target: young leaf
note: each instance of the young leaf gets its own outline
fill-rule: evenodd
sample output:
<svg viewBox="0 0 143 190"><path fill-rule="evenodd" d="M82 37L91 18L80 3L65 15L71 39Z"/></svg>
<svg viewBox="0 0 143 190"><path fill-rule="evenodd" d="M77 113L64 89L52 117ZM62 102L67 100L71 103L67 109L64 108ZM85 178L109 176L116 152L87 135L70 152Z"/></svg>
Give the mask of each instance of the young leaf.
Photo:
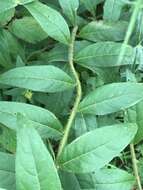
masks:
<svg viewBox="0 0 143 190"><path fill-rule="evenodd" d="M64 150L59 159L59 166L63 169L70 172L79 173L86 173L91 172L95 170L97 170L103 167L107 164L123 150L130 142L133 138L136 133L138 127L134 124L125 123L127 124L119 124L111 126L108 126L96 129L89 132L81 136L75 140L70 144L66 146ZM117 141L118 138L118 143Z"/></svg>
<svg viewBox="0 0 143 190"><path fill-rule="evenodd" d="M18 114L17 121L18 127L19 125L17 132L17 142L16 163L16 186L18 190L22 190L26 189L33 190L48 190L46 189L53 190L62 190L59 178L57 172L57 171L52 158L46 147L42 141L36 130L31 126L28 120L20 114Z"/></svg>
<svg viewBox="0 0 143 190"><path fill-rule="evenodd" d="M77 17L77 10L79 6L79 0L59 0L59 2L63 10L64 14L68 17L72 24L73 25L77 24L76 23Z"/></svg>
<svg viewBox="0 0 143 190"><path fill-rule="evenodd" d="M5 188L8 190L14 190L16 189L15 184L15 157L11 154L0 152L0 187Z"/></svg>
<svg viewBox="0 0 143 190"><path fill-rule="evenodd" d="M48 138L50 137L55 138L59 137L58 138L62 135L62 126L56 117L52 113L45 109L41 108L37 106L27 104L23 103L13 102L0 101L0 123L10 128L15 130L17 129L16 118L16 114L19 113L26 115L31 121L32 125L36 128L42 137L46 137Z"/></svg>
<svg viewBox="0 0 143 190"><path fill-rule="evenodd" d="M67 115L67 112L71 111L70 110L70 104L72 100L73 94L73 90L69 90L69 91L60 92L60 93L49 94L45 94L39 93L35 94L35 96L33 96L34 99L39 102L46 106L49 110L50 111L56 115L60 116L59 117L63 115Z"/></svg>
<svg viewBox="0 0 143 190"><path fill-rule="evenodd" d="M110 169L104 168L102 169L101 169L89 174L81 174L77 175L78 180L82 189L87 189L104 190L112 190L110 189L117 190L130 190L132 189L135 182L135 177L125 171L117 168L112 168Z"/></svg>
<svg viewBox="0 0 143 190"><path fill-rule="evenodd" d="M103 41L121 41L123 40L126 33L127 28L128 24L128 23L124 21L113 22L97 21L99 22L93 21L91 22L82 28L79 34L79 35L81 38L89 40L94 42Z"/></svg>
<svg viewBox="0 0 143 190"><path fill-rule="evenodd" d="M66 90L74 87L74 83L73 81L65 72L58 68L53 66L28 66L26 67L21 67L10 70L0 75L0 83L3 84L29 89L34 91L49 92L58 92Z"/></svg>
<svg viewBox="0 0 143 190"><path fill-rule="evenodd" d="M23 40L30 43L34 43L34 44L43 40L48 37L47 33L45 33L41 27L33 17L24 17L21 19L15 19L12 24L10 28L11 31L14 35Z"/></svg>
<svg viewBox="0 0 143 190"><path fill-rule="evenodd" d="M94 71L98 67L109 67L120 66L117 62L122 45L123 44L112 42L99 42L88 46L83 49L78 53L76 55L74 59L75 61L76 62L82 66ZM134 51L132 47L128 45L127 44L125 54L121 63L121 65L129 65L133 63L134 57Z"/></svg>
<svg viewBox="0 0 143 190"><path fill-rule="evenodd" d="M43 29L48 35L56 40L61 42L65 44L69 44L70 40L70 34L68 26L66 22L62 16L55 10L49 7L48 6L37 1L26 5L25 6L31 14L37 21L41 26Z"/></svg>
<svg viewBox="0 0 143 190"><path fill-rule="evenodd" d="M138 83L114 83L106 85L105 85L96 89L84 98L82 102L80 103L79 108L79 112L91 114L100 115L104 115L126 109L134 105L143 99L143 85Z"/></svg>

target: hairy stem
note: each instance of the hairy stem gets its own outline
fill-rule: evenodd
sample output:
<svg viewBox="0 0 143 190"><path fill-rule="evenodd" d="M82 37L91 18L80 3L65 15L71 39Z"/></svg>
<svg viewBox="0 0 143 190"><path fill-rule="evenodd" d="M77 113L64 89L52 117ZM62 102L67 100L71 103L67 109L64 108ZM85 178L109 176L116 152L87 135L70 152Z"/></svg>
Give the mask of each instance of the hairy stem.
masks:
<svg viewBox="0 0 143 190"><path fill-rule="evenodd" d="M71 127L73 122L75 118L75 117L78 107L79 104L81 99L82 93L81 85L78 74L75 69L74 64L73 58L74 54L74 44L76 35L78 28L79 27L75 26L72 32L72 36L71 43L70 42L68 57L71 70L76 81L76 85L77 93L73 108L72 109L72 110L67 123L65 127L64 135L60 143L57 155L57 159L58 159L62 152L67 142Z"/></svg>
<svg viewBox="0 0 143 190"><path fill-rule="evenodd" d="M141 182L138 169L137 165L137 161L134 147L134 146L133 142L131 145L130 143L130 148L132 160L133 167L134 173L136 180L138 188L138 190L142 190Z"/></svg>

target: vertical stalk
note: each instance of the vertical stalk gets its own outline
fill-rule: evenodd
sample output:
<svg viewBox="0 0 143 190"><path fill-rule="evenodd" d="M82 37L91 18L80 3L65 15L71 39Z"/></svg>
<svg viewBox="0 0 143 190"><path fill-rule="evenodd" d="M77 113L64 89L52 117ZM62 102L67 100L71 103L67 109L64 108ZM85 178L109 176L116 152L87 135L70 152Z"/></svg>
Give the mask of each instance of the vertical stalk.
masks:
<svg viewBox="0 0 143 190"><path fill-rule="evenodd" d="M134 144L132 144L134 143L130 144L130 149L132 160L133 167L134 173L136 180L138 188L138 190L142 190L141 182L138 169L137 164L136 154L135 153Z"/></svg>
<svg viewBox="0 0 143 190"><path fill-rule="evenodd" d="M121 49L118 60L117 65L120 65L123 59L124 53L125 55L126 47L126 46L128 43L134 28L135 24L139 11L139 10L141 7L142 0L137 0L137 2L133 5L135 6L131 17L127 32L126 31L126 35Z"/></svg>
<svg viewBox="0 0 143 190"><path fill-rule="evenodd" d="M121 49L118 60L117 65L120 65L123 59L123 57L125 53L126 49L126 45L128 45L129 41L133 31L135 24L139 11L141 7L142 0L137 0L137 2L133 5L135 6L131 17L127 32ZM134 145L132 142L130 145L130 149L132 160L132 162L134 173L136 180L138 188L138 190L142 190L141 181L139 175L138 169L136 156L135 152Z"/></svg>
<svg viewBox="0 0 143 190"><path fill-rule="evenodd" d="M74 43L75 41L76 35L78 28L76 25L73 29L72 33L71 42L69 46L68 58L70 67L73 75L75 79L76 83L76 87L77 93L73 108L72 109L72 110L67 123L65 127L64 135L60 143L57 155L57 159L58 159L62 152L67 142L71 127L72 127L72 124L75 118L75 117L78 107L79 104L81 99L82 93L81 85L78 74L76 71L75 66L74 68L74 63L73 59L74 55Z"/></svg>

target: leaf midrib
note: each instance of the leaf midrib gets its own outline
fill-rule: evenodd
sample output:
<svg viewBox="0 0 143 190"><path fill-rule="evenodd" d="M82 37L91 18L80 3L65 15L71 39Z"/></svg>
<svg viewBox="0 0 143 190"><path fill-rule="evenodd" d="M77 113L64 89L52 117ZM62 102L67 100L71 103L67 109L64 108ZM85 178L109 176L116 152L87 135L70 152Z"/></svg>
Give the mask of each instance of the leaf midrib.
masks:
<svg viewBox="0 0 143 190"><path fill-rule="evenodd" d="M63 80L54 79L50 78L44 78L34 77L30 77L30 76L26 78L27 77L23 78L25 77L6 77L1 75L3 77L1 78L0 76L0 83L2 78L3 81L4 80L8 80L15 79L13 80L22 79L20 80L24 79L23 80L27 79L31 80L29 79L34 80L41 80L46 81L50 80L53 81L60 82L71 85L72 87L74 84L75 83L65 81ZM4 79L3 78L4 77Z"/></svg>

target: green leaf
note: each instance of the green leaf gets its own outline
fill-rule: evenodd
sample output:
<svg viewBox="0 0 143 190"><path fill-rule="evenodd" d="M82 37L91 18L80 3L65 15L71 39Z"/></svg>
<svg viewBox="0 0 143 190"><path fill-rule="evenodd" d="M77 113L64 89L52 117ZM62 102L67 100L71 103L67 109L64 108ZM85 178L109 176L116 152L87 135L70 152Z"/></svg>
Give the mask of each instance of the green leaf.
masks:
<svg viewBox="0 0 143 190"><path fill-rule="evenodd" d="M64 190L81 190L80 186L76 177L75 174L66 172L64 171L60 171L59 174L61 181L63 189Z"/></svg>
<svg viewBox="0 0 143 190"><path fill-rule="evenodd" d="M23 115L18 114L17 124L18 124L17 138L17 142L16 163L16 180L17 178L16 186L18 190L23 190L27 189L32 190L47 190L47 188L50 190L62 190L59 178L57 172L57 171L52 158L46 147L42 141L36 130L32 127L28 120L22 116Z"/></svg>
<svg viewBox="0 0 143 190"><path fill-rule="evenodd" d="M126 3L122 0L106 0L104 6L104 14L103 16L104 20L113 21L118 21L120 17L122 9L125 4Z"/></svg>
<svg viewBox="0 0 143 190"><path fill-rule="evenodd" d="M143 101L140 102L133 107L127 110L128 118L129 121L131 122L135 122L138 126L138 130L136 135L134 139L134 143L136 144L140 142L142 139L143 141Z"/></svg>
<svg viewBox="0 0 143 190"><path fill-rule="evenodd" d="M58 92L62 91L67 90L74 87L74 83L73 81L65 72L58 68L53 66L29 66L25 67L21 67L10 70L0 75L0 83L17 87L29 89L34 91L49 92Z"/></svg>
<svg viewBox="0 0 143 190"><path fill-rule="evenodd" d="M27 104L23 103L13 102L0 101L0 123L1 123L11 129L15 130L17 129L16 118L16 114L19 113L26 115L31 121L31 125L33 125L38 131L41 136L41 137L46 138L50 137L55 138L55 139L60 137L62 134L62 126L56 117L52 113L45 109L41 108L37 106Z"/></svg>
<svg viewBox="0 0 143 190"><path fill-rule="evenodd" d="M61 155L59 159L59 164L61 168L67 171L77 173L86 173L91 172L95 170L97 170L103 167L107 164L123 150L131 141L136 133L138 127L134 124L125 123L127 124L121 124L99 128L91 131L81 136L75 140L70 144L66 146ZM118 138L118 143L117 141Z"/></svg>
<svg viewBox="0 0 143 190"><path fill-rule="evenodd" d="M63 13L68 17L72 24L73 25L77 24L76 23L77 17L77 10L79 6L79 0L59 0L59 2L63 10Z"/></svg>
<svg viewBox="0 0 143 190"><path fill-rule="evenodd" d="M85 114L85 115L81 113L78 113L76 116L75 120L73 124L73 126L74 132L76 137L78 137L89 131L93 130L97 128L97 124L96 117L92 115Z"/></svg>
<svg viewBox="0 0 143 190"><path fill-rule="evenodd" d="M49 110L50 111L59 116L67 115L67 114L70 110L70 104L72 100L73 94L73 90L68 90L70 91L65 91L60 93L48 94L38 93L33 96L35 100L44 105L45 105Z"/></svg>
<svg viewBox="0 0 143 190"><path fill-rule="evenodd" d="M10 152L15 153L16 151L16 135L15 131L12 130L2 125L0 125L0 145L5 149Z"/></svg>
<svg viewBox="0 0 143 190"><path fill-rule="evenodd" d="M5 188L8 190L14 190L16 189L15 184L15 158L12 154L8 154L6 153L0 152L0 187Z"/></svg>
<svg viewBox="0 0 143 190"><path fill-rule="evenodd" d="M138 83L132 83L128 82L130 83L114 83L106 85L103 86L96 89L92 92L87 95L80 104L79 107L79 112L98 115L103 115L116 112L130 107L134 105L143 99L143 85Z"/></svg>
<svg viewBox="0 0 143 190"><path fill-rule="evenodd" d="M81 1L90 12L94 15L95 15L96 6L103 1L105 0L81 0Z"/></svg>
<svg viewBox="0 0 143 190"><path fill-rule="evenodd" d="M76 177L78 177L78 180L82 189L87 189L104 190L130 190L132 189L134 184L135 184L135 180L134 176L133 176L125 171L117 168L110 168L112 169L102 168L104 169L96 170L95 172L88 174L80 174Z"/></svg>
<svg viewBox="0 0 143 190"><path fill-rule="evenodd" d="M69 44L70 40L70 34L68 26L66 22L62 16L55 10L49 7L48 6L37 1L26 5L25 6L31 14L37 21L41 26L42 28L48 35L56 40L61 42L65 44Z"/></svg>
<svg viewBox="0 0 143 190"><path fill-rule="evenodd" d="M0 13L0 25L2 25L2 26L7 24L12 18L14 16L15 10L13 7L12 9L10 9L4 12Z"/></svg>
<svg viewBox="0 0 143 190"><path fill-rule="evenodd" d="M7 11L8 10L17 6L18 5L29 3L35 0L5 0L7 1L0 0L0 13L3 12Z"/></svg>
<svg viewBox="0 0 143 190"><path fill-rule="evenodd" d="M24 5L30 3L34 1L37 1L35 0L14 0L16 1L18 5Z"/></svg>
<svg viewBox="0 0 143 190"><path fill-rule="evenodd" d="M37 22L33 17L24 17L21 19L15 19L12 24L10 28L11 31L14 35L23 40L30 43L34 43L34 44L43 40L48 37L47 32L46 34Z"/></svg>
<svg viewBox="0 0 143 190"><path fill-rule="evenodd" d="M79 34L79 35L81 38L89 40L94 42L103 41L121 41L123 40L126 33L127 28L128 24L128 23L124 21L112 22L101 21L95 22L97 21L93 21L91 22L82 28Z"/></svg>
<svg viewBox="0 0 143 190"><path fill-rule="evenodd" d="M3 29L4 30L0 30L0 65L5 68L10 68L14 66L14 61L16 61L16 58L18 54L22 57L23 57L23 49L22 49L20 44L18 42L16 38L13 37L11 33L7 30Z"/></svg>
<svg viewBox="0 0 143 190"><path fill-rule="evenodd" d="M49 63L58 62L68 62L68 48L67 46L60 43L59 43L55 45L54 48L48 51L44 52L43 53L39 55L39 59L43 61L45 61Z"/></svg>
<svg viewBox="0 0 143 190"><path fill-rule="evenodd" d="M7 1L0 0L0 12L3 12L15 7L17 4L15 0L5 0Z"/></svg>
<svg viewBox="0 0 143 190"><path fill-rule="evenodd" d="M75 61L76 62L82 66L94 71L95 71L97 67L109 67L124 65L129 65L133 63L134 57L134 51L132 47L128 45L127 44L125 50L125 54L122 61L120 65L118 65L117 61L119 56L120 51L122 46L122 44L113 42L99 42L88 46L83 49L78 53L76 55L74 59Z"/></svg>

